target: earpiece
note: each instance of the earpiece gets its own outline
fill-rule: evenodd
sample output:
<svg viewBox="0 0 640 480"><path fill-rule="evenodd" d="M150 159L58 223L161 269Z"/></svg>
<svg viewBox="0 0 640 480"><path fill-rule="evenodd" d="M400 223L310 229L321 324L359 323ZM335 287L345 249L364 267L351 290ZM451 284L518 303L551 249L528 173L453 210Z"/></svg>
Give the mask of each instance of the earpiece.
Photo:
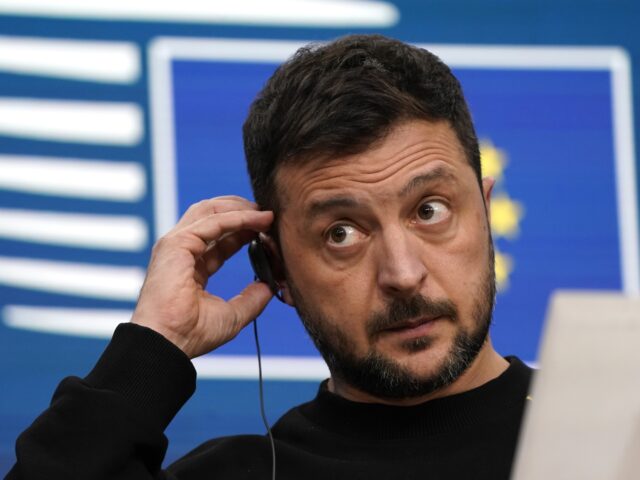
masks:
<svg viewBox="0 0 640 480"><path fill-rule="evenodd" d="M259 235L249 243L248 252L251 265L255 275L255 279L266 283L270 288L272 292L280 301L284 301L278 284L273 273L272 266L272 256L268 248L263 242Z"/></svg>
<svg viewBox="0 0 640 480"><path fill-rule="evenodd" d="M269 249L268 250L259 235L251 241L248 248L248 253L251 265L255 275L255 279L266 283L270 288L272 292L280 301L284 302L279 286L273 274L271 263L271 257ZM257 318L253 321L254 336L258 361L259 383L260 413L268 435L271 448L272 458L272 480L276 480L276 459L275 444L269 423L265 413L264 403L263 382L261 355L258 333Z"/></svg>

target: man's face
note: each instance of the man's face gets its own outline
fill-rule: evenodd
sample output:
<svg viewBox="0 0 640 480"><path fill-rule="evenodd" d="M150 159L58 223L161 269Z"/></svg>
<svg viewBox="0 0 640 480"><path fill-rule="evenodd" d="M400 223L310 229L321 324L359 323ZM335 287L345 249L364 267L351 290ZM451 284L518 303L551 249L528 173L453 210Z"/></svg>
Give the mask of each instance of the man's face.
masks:
<svg viewBox="0 0 640 480"><path fill-rule="evenodd" d="M489 198L492 183L486 181L482 192L454 132L447 122L415 121L399 124L379 144L360 154L297 166L286 165L277 170L276 183L283 207L279 217L279 237L286 270L286 297L296 308L307 329L327 362L334 378L378 398L411 398L425 395L454 381L470 364L483 346L489 328L495 291L493 276L493 254L485 205Z"/></svg>

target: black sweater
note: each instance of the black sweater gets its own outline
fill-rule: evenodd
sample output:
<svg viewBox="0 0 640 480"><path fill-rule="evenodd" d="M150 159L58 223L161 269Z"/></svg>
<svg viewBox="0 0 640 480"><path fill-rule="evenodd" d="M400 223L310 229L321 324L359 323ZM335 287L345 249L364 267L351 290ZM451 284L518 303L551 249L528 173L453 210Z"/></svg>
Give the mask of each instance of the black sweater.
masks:
<svg viewBox="0 0 640 480"><path fill-rule="evenodd" d="M93 370L85 379L71 377L63 380L55 392L51 405L17 440L17 463L8 475L7 479L174 479L269 479L271 472L271 449L266 435L247 435L219 438L207 442L163 471L159 469L168 443L162 431L195 390L195 370L183 353L157 333L131 323L118 326L111 342ZM510 367L498 378L474 390L409 407L397 407L351 402L329 392L324 382L314 400L290 410L272 427L276 445L277 479L430 479L508 479L532 371L515 357L509 357Z"/></svg>

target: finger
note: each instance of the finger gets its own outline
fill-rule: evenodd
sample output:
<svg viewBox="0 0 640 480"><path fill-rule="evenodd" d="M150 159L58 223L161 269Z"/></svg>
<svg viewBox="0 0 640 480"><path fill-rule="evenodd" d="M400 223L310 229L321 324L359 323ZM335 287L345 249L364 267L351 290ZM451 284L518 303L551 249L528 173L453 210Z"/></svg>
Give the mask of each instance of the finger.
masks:
<svg viewBox="0 0 640 480"><path fill-rule="evenodd" d="M209 276L221 268L225 261L236 253L245 245L256 237L256 232L244 230L225 237L217 242L214 247L207 250L201 257L206 274Z"/></svg>
<svg viewBox="0 0 640 480"><path fill-rule="evenodd" d="M256 233L268 231L273 221L273 212L269 211L241 210L222 213L209 216L199 220L184 230L195 235L207 242L220 241L225 237L232 234L243 231L251 231Z"/></svg>
<svg viewBox="0 0 640 480"><path fill-rule="evenodd" d="M246 244L256 237L256 232L244 230L227 236L214 244L213 248L208 248L202 256L197 261L195 265L196 274L195 279L198 283L205 287L208 281L208 278L221 268L227 259L232 256Z"/></svg>
<svg viewBox="0 0 640 480"><path fill-rule="evenodd" d="M224 197L217 197L200 201L190 206L176 225L178 229L185 227L204 217L217 213L222 213L230 211L250 209L257 210L258 208L255 203L241 197L233 196L226 196Z"/></svg>
<svg viewBox="0 0 640 480"><path fill-rule="evenodd" d="M195 222L191 225L168 237L181 239L182 246L198 257L205 253L210 243L217 241L231 234L242 231L263 232L268 230L273 220L273 212L269 211L241 210L211 215Z"/></svg>
<svg viewBox="0 0 640 480"><path fill-rule="evenodd" d="M268 286L261 282L253 282L246 287L241 293L228 301L229 305L235 313L236 334L238 332L257 317L262 312L273 296Z"/></svg>
<svg viewBox="0 0 640 480"><path fill-rule="evenodd" d="M222 213L237 210L258 210L258 205L240 196L222 196L200 201L190 206L177 223L175 228L180 229L185 227L204 217L217 213Z"/></svg>

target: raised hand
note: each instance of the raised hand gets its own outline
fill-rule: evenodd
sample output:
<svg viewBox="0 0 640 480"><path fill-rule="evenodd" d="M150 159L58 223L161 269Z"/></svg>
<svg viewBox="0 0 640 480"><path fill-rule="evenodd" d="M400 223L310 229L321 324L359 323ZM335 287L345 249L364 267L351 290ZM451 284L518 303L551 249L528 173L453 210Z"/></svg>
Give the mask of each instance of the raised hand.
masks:
<svg viewBox="0 0 640 480"><path fill-rule="evenodd" d="M225 261L260 232L267 232L273 220L273 213L269 211L259 211L256 204L240 197L226 196L202 201L191 206L185 213L176 226L154 245L146 277L132 318L132 322L154 329L181 349L191 358L204 354L231 340L262 311L273 296L266 284L252 282L238 295L227 301L208 293L205 289L209 277L219 269Z"/></svg>

